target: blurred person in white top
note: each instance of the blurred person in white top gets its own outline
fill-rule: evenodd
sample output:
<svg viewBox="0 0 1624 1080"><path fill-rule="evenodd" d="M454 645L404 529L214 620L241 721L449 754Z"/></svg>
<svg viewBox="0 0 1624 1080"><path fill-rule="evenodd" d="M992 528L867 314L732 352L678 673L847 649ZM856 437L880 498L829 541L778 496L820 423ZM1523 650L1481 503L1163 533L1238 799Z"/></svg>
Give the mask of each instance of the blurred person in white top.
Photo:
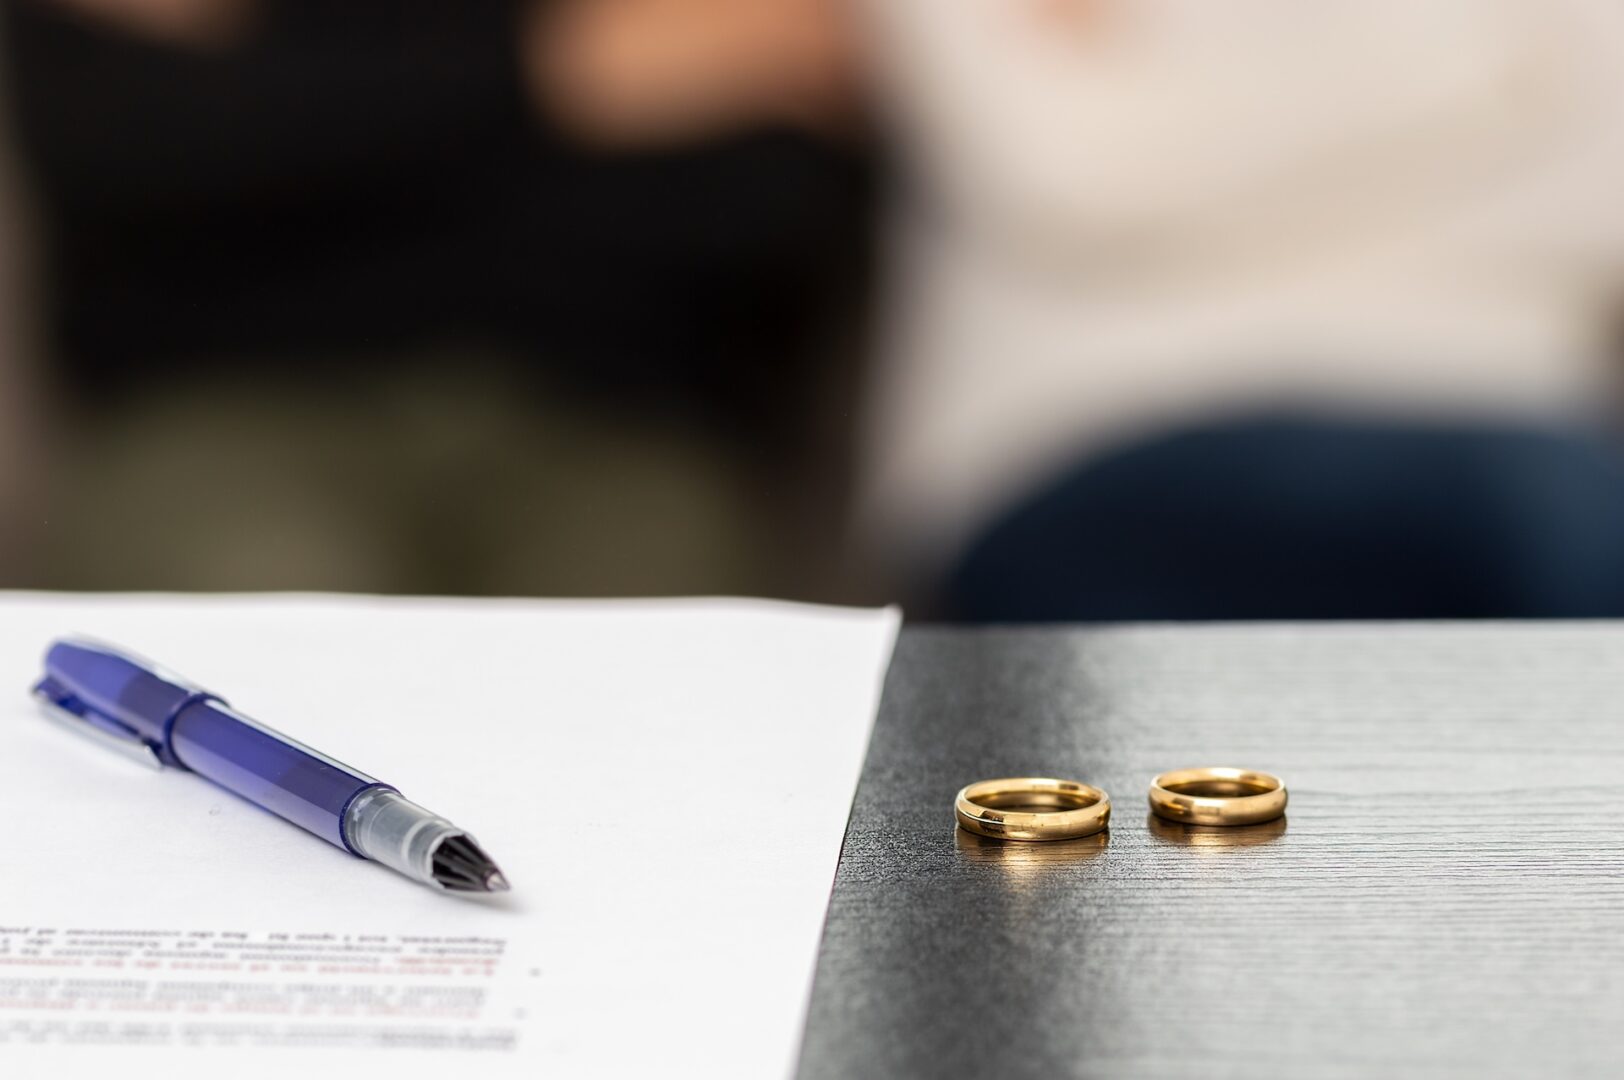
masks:
<svg viewBox="0 0 1624 1080"><path fill-rule="evenodd" d="M879 98L904 163L890 235L890 281L868 438L861 524L894 571L916 588L949 573L987 528L1081 464L1161 434L1260 411L1367 418L1422 431L1441 424L1521 431L1586 423L1611 402L1617 305L1624 268L1624 2L1602 0L865 0L862 11ZM990 616L1066 617L1065 610L994 612Z"/></svg>

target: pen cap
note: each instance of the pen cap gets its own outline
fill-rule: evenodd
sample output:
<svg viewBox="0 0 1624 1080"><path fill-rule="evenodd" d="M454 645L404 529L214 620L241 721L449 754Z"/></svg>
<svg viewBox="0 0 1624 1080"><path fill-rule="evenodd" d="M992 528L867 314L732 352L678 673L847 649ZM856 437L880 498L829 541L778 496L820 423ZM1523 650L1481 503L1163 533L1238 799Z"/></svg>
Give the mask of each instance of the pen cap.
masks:
<svg viewBox="0 0 1624 1080"><path fill-rule="evenodd" d="M113 735L141 740L169 764L174 762L167 745L166 726L187 702L198 699L203 692L181 680L109 647L80 639L66 639L53 643L45 656L45 678L37 689L54 704Z"/></svg>

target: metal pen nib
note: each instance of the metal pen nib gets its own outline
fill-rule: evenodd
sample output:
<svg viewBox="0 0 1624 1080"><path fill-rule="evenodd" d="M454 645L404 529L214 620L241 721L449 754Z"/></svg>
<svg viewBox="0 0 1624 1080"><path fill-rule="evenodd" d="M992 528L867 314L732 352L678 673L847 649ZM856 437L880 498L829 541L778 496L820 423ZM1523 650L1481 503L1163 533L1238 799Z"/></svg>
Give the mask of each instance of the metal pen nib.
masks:
<svg viewBox="0 0 1624 1080"><path fill-rule="evenodd" d="M493 860L467 834L455 834L442 838L431 854L432 877L447 890L469 892L504 892L510 889L509 883Z"/></svg>
<svg viewBox="0 0 1624 1080"><path fill-rule="evenodd" d="M405 798L394 790L380 787L356 798L346 814L345 836L355 853L380 862L431 887L452 892L481 894L510 891L510 884L496 863L465 830Z"/></svg>

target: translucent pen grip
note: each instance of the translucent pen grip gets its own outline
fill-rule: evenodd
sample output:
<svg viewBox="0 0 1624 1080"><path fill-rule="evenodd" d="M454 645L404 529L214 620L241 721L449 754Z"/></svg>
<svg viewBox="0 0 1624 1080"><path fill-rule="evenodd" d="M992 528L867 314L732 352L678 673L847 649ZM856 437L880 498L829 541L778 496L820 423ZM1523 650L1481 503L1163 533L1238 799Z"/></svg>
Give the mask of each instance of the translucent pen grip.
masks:
<svg viewBox="0 0 1624 1080"><path fill-rule="evenodd" d="M356 798L369 789L393 789L215 701L202 701L184 708L172 722L170 748L183 766L244 798L342 848L360 854L345 835L345 811Z"/></svg>

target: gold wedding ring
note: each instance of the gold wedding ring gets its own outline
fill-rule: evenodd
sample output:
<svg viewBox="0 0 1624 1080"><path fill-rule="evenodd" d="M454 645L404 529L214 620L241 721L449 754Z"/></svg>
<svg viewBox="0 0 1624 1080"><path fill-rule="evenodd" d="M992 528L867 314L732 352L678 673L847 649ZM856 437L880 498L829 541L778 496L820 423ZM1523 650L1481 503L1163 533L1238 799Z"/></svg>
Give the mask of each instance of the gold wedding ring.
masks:
<svg viewBox="0 0 1624 1080"><path fill-rule="evenodd" d="M1149 790L1149 803L1154 814L1166 820L1190 824L1228 826L1257 824L1280 818L1287 806L1287 789L1278 777L1259 771L1221 767L1209 767L1173 771L1155 777Z"/></svg>
<svg viewBox="0 0 1624 1080"><path fill-rule="evenodd" d="M1001 840L1036 841L1062 840L1092 835L1106 829L1110 814L1110 799L1103 790L1076 781L1030 777L987 780L961 788L955 800L955 815L959 826L973 833Z"/></svg>

